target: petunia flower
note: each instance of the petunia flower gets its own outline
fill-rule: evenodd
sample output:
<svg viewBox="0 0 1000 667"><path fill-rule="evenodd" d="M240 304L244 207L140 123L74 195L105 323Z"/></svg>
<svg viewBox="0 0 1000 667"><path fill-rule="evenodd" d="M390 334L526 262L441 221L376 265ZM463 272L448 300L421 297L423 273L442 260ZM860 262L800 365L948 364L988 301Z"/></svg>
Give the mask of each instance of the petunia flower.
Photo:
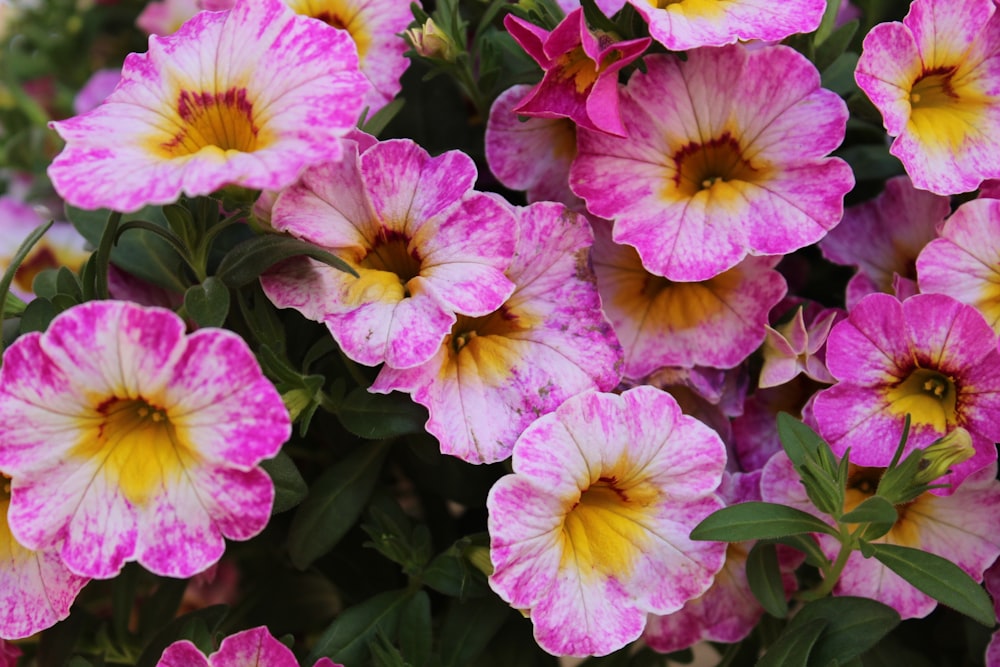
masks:
<svg viewBox="0 0 1000 667"><path fill-rule="evenodd" d="M694 542L687 537L694 526L723 504L715 495L725 463L725 447L716 434L695 419L682 415L675 401L666 393L651 387L638 387L617 395L585 392L568 400L554 412L537 419L519 438L513 451L513 473L498 480L487 497L493 569L489 584L507 603L531 616L536 642L554 655L606 655L640 636L648 613L668 614L705 591L724 562L725 544L714 542Z"/></svg>
<svg viewBox="0 0 1000 667"><path fill-rule="evenodd" d="M858 271L847 284L846 303L849 309L868 294L878 292L893 294L901 300L917 293L915 262L923 247L937 236L937 230L950 212L949 198L914 188L907 176L898 176L887 180L884 191L874 199L846 209L842 220L819 244L825 258L838 264L858 267Z"/></svg>
<svg viewBox="0 0 1000 667"><path fill-rule="evenodd" d="M642 54L651 42L649 38L615 42L607 35L595 35L588 29L582 7L570 12L551 33L511 14L504 17L504 24L511 36L545 71L544 77L513 110L520 115L543 118L569 118L582 128L624 137L625 130L620 117L618 102L618 72Z"/></svg>
<svg viewBox="0 0 1000 667"><path fill-rule="evenodd" d="M308 170L299 183L280 194L271 212L271 225L335 253L357 271L357 277L311 260L290 260L261 278L265 293L277 307L293 307L315 321L325 322L346 355L362 364L375 365L385 362L393 368L412 368L432 359L459 316L480 317L495 311L510 295L515 286L504 274L511 262L517 241L517 223L510 209L497 198L471 190L478 174L470 157L456 150L432 157L412 140L392 140L380 143L358 132L354 141L345 141L345 159Z"/></svg>
<svg viewBox="0 0 1000 667"><path fill-rule="evenodd" d="M996 479L997 465L993 462L970 475L948 497L926 492L909 502L897 506L898 518L887 534L871 541L880 544L888 544L914 548L946 558L961 568L976 581L982 581L984 572L1000 555L1000 483ZM874 599L894 608L904 618L922 618L937 606L937 601L914 587L874 558L865 558L859 550L850 555L833 591L834 595L850 595ZM765 466L761 482L761 490L764 501L790 506L831 521L811 504L793 465L784 452L779 452ZM850 464L843 511L848 513L874 494L885 468ZM818 534L817 539L827 558L835 559L840 550L840 542L827 534Z"/></svg>
<svg viewBox="0 0 1000 667"><path fill-rule="evenodd" d="M622 93L622 114L629 137L623 139L581 129L578 133L578 155L570 171L570 188L585 200L589 212L614 221L613 240L635 246L647 270L677 282L707 280L737 265L747 255L781 255L820 240L843 216L843 196L854 185L851 169L840 159L823 157L841 143L847 118L846 106L837 95L820 87L818 71L804 57L788 47L776 46L750 51L741 46L689 51L686 62L670 55L646 57L646 73L635 72Z"/></svg>
<svg viewBox="0 0 1000 667"><path fill-rule="evenodd" d="M279 190L293 183L305 167L340 157L340 138L356 124L367 83L358 71L356 48L348 35L311 19L297 16L278 0L241 0L228 12L201 12L170 37L150 37L148 53L128 55L122 70L122 80L103 105L83 115L50 124L68 144L47 170L58 193L72 205L88 209L105 207L126 213L150 204L173 203L181 194L204 195L230 184L249 188Z"/></svg>
<svg viewBox="0 0 1000 667"><path fill-rule="evenodd" d="M370 389L374 392L405 391L430 411L426 430L439 439L442 451L472 463L489 463L508 458L518 436L534 419L555 409L568 398L587 390L611 391L621 379L621 348L601 310L600 298L586 256L593 237L586 219L554 203L539 203L517 211L520 230L518 250L506 275L517 287L497 311L477 318L460 317L432 359L415 368L399 370L384 366Z"/></svg>
<svg viewBox="0 0 1000 667"><path fill-rule="evenodd" d="M810 33L818 27L827 4L825 0L727 0L723 2L700 0L627 0L648 23L650 35L671 51L683 51L703 46L722 46L748 40L777 41L796 33ZM597 6L609 17L626 5L626 0L597 0Z"/></svg>
<svg viewBox="0 0 1000 667"><path fill-rule="evenodd" d="M74 574L65 567L56 551L35 551L22 546L11 533L7 519L10 502L10 479L0 473L0 547L0 667L17 664L15 658L8 662L6 648L12 648L3 639L18 639L32 635L55 624L69 615L71 604L89 579Z"/></svg>
<svg viewBox="0 0 1000 667"><path fill-rule="evenodd" d="M973 191L984 179L1000 177L1000 17L993 0L915 0L903 21L878 24L866 35L854 78L881 113L886 131L895 139L889 151L901 160L916 187L945 195Z"/></svg>
<svg viewBox="0 0 1000 667"><path fill-rule="evenodd" d="M732 368L748 357L764 340L768 314L771 308L785 296L786 286L784 279L774 268L780 258L751 257L718 276L695 282L675 282L646 271L633 247L615 244L611 239L611 232L606 221L594 220L595 242L593 253L593 263L604 308L625 351L625 376L634 379L641 378L664 366Z"/></svg>
<svg viewBox="0 0 1000 667"><path fill-rule="evenodd" d="M835 381L824 364L824 347L830 331L835 322L844 315L839 309L825 309L813 315L808 327L805 322L805 308L800 306L791 320L776 327L766 326L766 335L763 348L763 362L758 383L759 388L767 388L784 384L802 372L815 381L831 384Z"/></svg>
<svg viewBox="0 0 1000 667"><path fill-rule="evenodd" d="M232 332L204 328L188 336L183 321L171 311L116 301L91 301L57 315L46 332L23 335L6 350L0 372L0 469L12 478L9 523L16 540L36 552L56 548L68 569L81 576L108 579L133 559L157 575L188 578L215 563L225 550L224 538L243 541L262 531L269 518L274 492L272 481L257 463L275 455L290 433L290 418L276 390L264 376L246 343Z"/></svg>
<svg viewBox="0 0 1000 667"><path fill-rule="evenodd" d="M851 309L848 319L836 324L827 341L827 367L838 383L816 394L813 410L818 429L839 456L850 446L852 463L868 467L886 467L890 462L901 437L907 413L912 421L906 452L925 446L960 425L970 432L976 456L955 466L947 482L957 486L967 475L990 464L997 456L995 442L1000 441L1000 354L997 349L997 335L978 311L947 296L936 294L918 294L901 303L890 295L871 294Z"/></svg>
<svg viewBox="0 0 1000 667"><path fill-rule="evenodd" d="M721 369L706 367L663 367L633 384L627 378L621 386L651 385L668 392L677 402L683 413L694 417L714 430L728 446L732 439L731 418L741 415L747 391L748 375L745 368L738 366L731 369ZM727 464L727 469L738 470L730 466L733 462L731 457Z"/></svg>
<svg viewBox="0 0 1000 667"><path fill-rule="evenodd" d="M289 648L273 637L265 626L258 626L226 637L222 641L218 650L207 657L191 642L187 640L176 641L165 649L155 667L299 667L299 663L294 654ZM329 658L320 658L313 667L343 667L334 663Z"/></svg>
<svg viewBox="0 0 1000 667"><path fill-rule="evenodd" d="M946 294L962 302L976 307L986 318L996 332L1000 333L1000 199L980 199L965 203L943 224L939 238L930 242L922 251L916 261L916 270L921 291Z"/></svg>

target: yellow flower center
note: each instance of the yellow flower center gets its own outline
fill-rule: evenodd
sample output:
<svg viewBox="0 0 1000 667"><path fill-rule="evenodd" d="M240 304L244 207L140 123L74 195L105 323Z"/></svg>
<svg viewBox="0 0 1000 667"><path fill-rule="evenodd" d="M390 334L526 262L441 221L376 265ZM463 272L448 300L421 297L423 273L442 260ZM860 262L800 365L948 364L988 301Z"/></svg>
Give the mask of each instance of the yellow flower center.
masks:
<svg viewBox="0 0 1000 667"><path fill-rule="evenodd" d="M127 399L112 397L99 405L84 435L70 453L74 456L101 461L100 467L110 484L117 486L128 501L135 506L141 506L159 489L164 489L176 482L187 468L195 462L197 455L184 434L170 419L167 412L141 398Z"/></svg>
<svg viewBox="0 0 1000 667"><path fill-rule="evenodd" d="M939 71L932 71L924 73L914 83L911 89L910 99L912 108L917 109L939 108L953 105L960 98L953 89L951 82L956 68L952 67Z"/></svg>
<svg viewBox="0 0 1000 667"><path fill-rule="evenodd" d="M287 3L296 13L318 19L335 28L348 31L355 43L360 58L364 57L371 45L371 36L366 29L357 7L353 7L343 0L292 0Z"/></svg>
<svg viewBox="0 0 1000 667"><path fill-rule="evenodd" d="M530 329L534 323L534 319L524 313L517 313L503 305L499 310L486 316L476 318L459 315L444 343L449 353L449 362L442 367L441 376L472 375L492 385L498 384L509 376L510 370L523 354L515 341L518 333Z"/></svg>
<svg viewBox="0 0 1000 667"><path fill-rule="evenodd" d="M896 506L898 517L896 522L887 534L875 541L907 546L920 547L918 518L927 511L927 505L933 502L933 494L925 493L911 501ZM852 511L865 500L875 494L886 468L857 466L852 464L849 466L848 479L845 490L844 513Z"/></svg>
<svg viewBox="0 0 1000 667"><path fill-rule="evenodd" d="M168 140L160 144L161 151L167 157L180 157L193 155L203 151L208 151L223 154L230 152L251 153L264 147L268 141L255 121L253 106L244 88L231 88L223 93L215 94L207 92L197 93L185 90L178 95L176 112L179 123L176 133Z"/></svg>
<svg viewBox="0 0 1000 667"><path fill-rule="evenodd" d="M620 50L614 50L607 54L602 62L598 64L585 53L581 45L571 51L559 57L558 61L559 75L560 80L572 80L578 93L582 94L591 89L600 74L615 62L621 59L621 54Z"/></svg>
<svg viewBox="0 0 1000 667"><path fill-rule="evenodd" d="M954 381L949 377L937 371L916 367L907 378L886 391L885 396L889 403L889 410L896 415L910 414L913 425L928 425L943 434L958 424L957 413L957 390Z"/></svg>
<svg viewBox="0 0 1000 667"><path fill-rule="evenodd" d="M420 275L422 261L419 254L415 249L411 250L409 240L404 235L394 232L383 233L383 234L354 266L359 275L350 285L345 299L348 303L357 304L376 301L397 302L412 295L410 281Z"/></svg>
<svg viewBox="0 0 1000 667"><path fill-rule="evenodd" d="M703 192L719 195L724 194L733 182L758 183L767 176L767 170L764 165L755 165L745 158L739 142L730 133L726 132L716 138L704 143L690 142L679 149L672 156L676 173L671 181L675 190L685 198L692 198Z"/></svg>
<svg viewBox="0 0 1000 667"><path fill-rule="evenodd" d="M977 133L976 129L983 127L983 115L994 101L980 87L975 76L963 62L952 66L942 66L922 71L911 85L909 99L911 106L909 129L924 141L942 150L955 150Z"/></svg>

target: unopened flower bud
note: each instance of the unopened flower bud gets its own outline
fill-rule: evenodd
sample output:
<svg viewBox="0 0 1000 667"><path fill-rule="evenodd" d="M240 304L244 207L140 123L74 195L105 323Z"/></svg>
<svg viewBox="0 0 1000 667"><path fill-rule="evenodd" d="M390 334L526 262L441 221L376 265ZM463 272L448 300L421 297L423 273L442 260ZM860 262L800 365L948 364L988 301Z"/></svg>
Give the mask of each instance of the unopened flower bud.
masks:
<svg viewBox="0 0 1000 667"><path fill-rule="evenodd" d="M487 576L492 575L494 569L490 557L489 548L484 546L469 546L464 553L465 557L474 567L482 572Z"/></svg>
<svg viewBox="0 0 1000 667"><path fill-rule="evenodd" d="M934 442L924 450L918 471L914 478L915 484L928 484L948 473L952 466L963 462L973 457L975 452L969 432L961 427L957 427L948 434Z"/></svg>
<svg viewBox="0 0 1000 667"><path fill-rule="evenodd" d="M407 30L406 35L408 40L416 52L423 57L439 59L452 62L458 54L456 46L449 36L445 33L429 18L421 28Z"/></svg>
<svg viewBox="0 0 1000 667"><path fill-rule="evenodd" d="M284 393L281 397L288 411L293 422L297 419L300 414L312 404L312 395L306 389L300 388L296 388Z"/></svg>

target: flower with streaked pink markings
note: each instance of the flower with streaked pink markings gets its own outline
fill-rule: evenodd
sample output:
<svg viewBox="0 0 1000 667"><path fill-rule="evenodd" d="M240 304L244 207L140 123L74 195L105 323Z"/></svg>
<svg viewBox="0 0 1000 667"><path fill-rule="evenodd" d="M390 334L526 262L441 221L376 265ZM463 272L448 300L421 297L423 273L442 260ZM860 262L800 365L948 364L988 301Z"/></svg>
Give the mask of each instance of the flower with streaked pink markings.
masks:
<svg viewBox="0 0 1000 667"><path fill-rule="evenodd" d="M416 368L400 370L384 366L370 389L374 392L406 391L431 413L425 429L439 439L442 451L472 463L491 463L508 457L518 436L534 419L555 409L569 397L590 389L610 392L621 379L622 350L603 313L594 277L586 260L592 237L587 220L556 203L540 203L517 210L520 232L519 246L507 276L517 287L498 311L476 318L460 317L432 359Z"/></svg>
<svg viewBox="0 0 1000 667"><path fill-rule="evenodd" d="M905 452L925 446L959 426L969 430L976 454L970 459L954 466L946 481L956 486L968 475L997 460L995 442L1000 441L1000 354L997 349L998 337L977 309L940 294L918 294L902 302L886 294L868 295L850 311L848 319L836 324L827 341L827 367L838 383L816 394L813 408L818 430L839 457L850 447L852 462L863 467L888 467L901 437L906 415L910 414L911 426Z"/></svg>
<svg viewBox="0 0 1000 667"><path fill-rule="evenodd" d="M965 203L945 222L940 232L940 238L930 242L922 251L915 262L921 292L945 294L977 308L986 318L996 332L1000 333L1000 199L980 199Z"/></svg>
<svg viewBox="0 0 1000 667"><path fill-rule="evenodd" d="M618 136L625 136L618 101L618 72L641 55L652 41L648 38L616 42L607 34L596 35L587 28L583 10L579 8L569 13L553 31L549 32L511 14L504 17L504 24L511 36L545 71L543 78L514 109L517 114L541 118L569 118L582 128Z"/></svg>
<svg viewBox="0 0 1000 667"><path fill-rule="evenodd" d="M844 312L838 309L824 309L817 313L813 313L808 328L805 322L805 307L799 306L791 320L774 328L770 326L766 327L767 334L763 345L763 362L758 383L759 388L766 388L784 384L802 372L815 381L831 384L835 381L825 366L825 344L830 331L835 322L843 317Z"/></svg>
<svg viewBox="0 0 1000 667"><path fill-rule="evenodd" d="M10 287L12 293L26 302L35 298L32 287L35 278L40 272L65 266L76 273L92 253L87 248L87 241L68 223L60 222L54 224L31 250L16 272ZM8 268L20 245L37 227L46 221L29 205L10 196L0 196L0 273Z"/></svg>
<svg viewBox="0 0 1000 667"><path fill-rule="evenodd" d="M186 336L184 323L174 312L118 301L91 301L57 315L46 332L23 335L6 350L0 370L0 469L12 478L9 524L16 539L31 550L57 549L66 567L78 575L105 579L118 573L126 562L134 560L158 575L187 578L209 567L222 556L226 538L245 541L262 530L270 517L274 485L257 463L276 454L290 434L290 418L276 390L264 376L246 342L229 331L205 328Z"/></svg>
<svg viewBox="0 0 1000 667"><path fill-rule="evenodd" d="M684 414L694 417L717 432L727 446L732 440L731 418L741 414L746 397L748 378L746 370L741 367L726 370L704 367L683 368L679 367L666 367L657 370L634 385L645 384L659 388L671 394ZM623 385L629 385L628 380ZM729 464L735 463L730 459Z"/></svg>
<svg viewBox="0 0 1000 667"><path fill-rule="evenodd" d="M977 581L982 581L984 572L1000 555L1000 482L996 481L997 467L995 461L968 477L947 496L926 492L909 502L897 506L898 519L887 534L871 541L875 543L896 545L918 549L949 559ZM865 597L876 600L894 608L904 618L923 618L937 606L937 601L914 587L874 558L864 558L860 551L853 551L833 590L833 594ZM765 466L761 482L762 497L765 501L790 506L813 514L832 524L832 519L818 511L809 500L797 472L785 453L779 451ZM885 467L868 467L850 464L843 511L848 512L873 495L884 472ZM840 542L830 535L816 534L819 544L828 559L835 559L841 548ZM938 483L948 482L947 478L939 478Z"/></svg>
<svg viewBox="0 0 1000 667"><path fill-rule="evenodd" d="M165 649L155 667L299 667L299 663L290 649L272 636L266 626L258 626L226 637L222 641L217 651L206 657L191 641L183 640L172 643ZM312 667L344 667L335 664L328 658L321 658Z"/></svg>
<svg viewBox="0 0 1000 667"><path fill-rule="evenodd" d="M633 248L613 243L607 221L594 220L595 240L592 259L604 308L625 351L625 377L641 378L663 366L732 368L743 361L763 343L769 310L786 295L786 282L774 268L780 257L749 257L733 268L717 276L699 282L676 282L647 271Z"/></svg>
<svg viewBox="0 0 1000 667"><path fill-rule="evenodd" d="M345 140L345 159L307 170L300 182L280 194L271 211L271 225L338 255L358 273L358 277L309 259L291 259L260 279L268 298L279 307L293 307L310 319L326 323L336 341L352 360L371 366L384 362L396 369L416 367L432 359L459 316L482 317L498 309L514 290L514 285L504 274L512 260L518 237L517 221L508 206L498 198L472 190L477 174L473 160L457 150L433 157L409 139L380 142L357 131L353 141Z"/></svg>
<svg viewBox="0 0 1000 667"><path fill-rule="evenodd" d="M578 211L583 208L582 201L569 190L568 176L571 164L576 155L576 126L571 120L564 118L535 118L519 119L513 109L531 88L527 85L518 85L507 90L496 99L491 108L485 135L485 153L490 170L504 186L514 190L526 191L528 202L558 201Z"/></svg>
<svg viewBox="0 0 1000 667"><path fill-rule="evenodd" d="M759 388L745 400L742 412L732 419L732 432L730 469L753 471L762 468L773 454L782 449L777 429L776 420L779 413L785 412L810 424L811 409L809 400L822 385L801 374L781 385L769 388Z"/></svg>
<svg viewBox="0 0 1000 667"><path fill-rule="evenodd" d="M635 246L647 270L673 281L704 281L736 266L747 255L781 255L820 240L843 216L843 196L855 183L850 167L840 159L823 157L843 140L847 116L846 106L837 95L820 87L818 71L803 56L783 45L750 51L741 46L690 51L685 62L672 54L646 57L647 73L635 72L622 93L622 114L629 136L624 139L579 129L578 154L570 172L570 186L594 215L614 220L614 241Z"/></svg>
<svg viewBox="0 0 1000 667"><path fill-rule="evenodd" d="M690 541L689 534L696 524L723 505L713 491L719 486L726 458L725 447L716 433L693 418L682 415L672 396L645 385L617 395L591 392L577 395L529 426L515 444L512 463L514 474L498 479L487 497L493 571L488 582L503 600L531 616L536 642L552 655L605 655L636 639L645 627L647 613L669 614L707 590L724 561L724 543Z"/></svg>
<svg viewBox="0 0 1000 667"><path fill-rule="evenodd" d="M0 667L16 664L16 658L9 661L5 648L10 646L3 640L27 637L51 626L69 615L71 604L88 580L69 571L54 550L34 551L22 546L11 533L7 519L10 497L10 479L0 473L0 575Z"/></svg>
<svg viewBox="0 0 1000 667"><path fill-rule="evenodd" d="M893 294L902 300L917 293L915 262L923 247L937 236L937 231L950 211L949 198L914 188L908 176L898 176L888 180L882 193L873 200L845 209L842 222L820 242L820 248L825 258L838 264L858 267L858 271L847 284L846 303L849 310L867 294L879 292Z"/></svg>
<svg viewBox="0 0 1000 667"><path fill-rule="evenodd" d="M819 25L826 7L826 0L729 0L722 2L715 0L627 0L647 22L651 36L672 51L683 51L704 46L722 46L748 40L777 41L796 33L808 33L814 31ZM626 0L597 0L598 7L609 17L626 5Z"/></svg>
<svg viewBox="0 0 1000 667"><path fill-rule="evenodd" d="M687 648L702 640L731 643L740 641L749 635L765 612L751 591L747 575L747 557L755 542L734 542L727 545L725 565L716 576L712 585L704 594L687 602L680 610L668 615L650 615L642 640L656 651L667 653ZM761 500L759 486L761 474L760 470L750 473L725 473L719 493L727 505ZM779 565L785 591L788 596L797 589L794 571L804 560L804 554L779 547Z"/></svg>
<svg viewBox="0 0 1000 667"><path fill-rule="evenodd" d="M47 170L57 192L70 204L87 209L104 207L124 212L136 211L147 204L164 204L176 201L183 192L192 196L209 194L229 184L255 189L279 190L294 182L304 168L340 157L340 138L356 124L367 84L358 67L356 48L348 35L311 19L297 16L278 0L241 0L228 12L201 12L170 37L150 37L148 53L128 55L122 70L122 80L103 105L83 115L50 124L68 144Z"/></svg>
<svg viewBox="0 0 1000 667"><path fill-rule="evenodd" d="M901 160L916 187L947 195L975 190L984 179L1000 177L1000 20L993 0L915 0L903 21L878 24L866 35L855 75L858 84L882 114L887 133L895 138L889 151Z"/></svg>

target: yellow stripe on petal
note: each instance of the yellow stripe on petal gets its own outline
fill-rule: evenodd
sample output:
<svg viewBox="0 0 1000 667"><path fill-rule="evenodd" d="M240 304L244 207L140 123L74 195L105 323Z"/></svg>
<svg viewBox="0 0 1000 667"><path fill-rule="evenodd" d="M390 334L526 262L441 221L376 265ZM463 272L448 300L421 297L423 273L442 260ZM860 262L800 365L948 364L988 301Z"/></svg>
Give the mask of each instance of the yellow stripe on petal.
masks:
<svg viewBox="0 0 1000 667"><path fill-rule="evenodd" d="M890 413L897 415L910 414L913 425L928 425L943 434L957 425L957 390L954 382L950 377L930 369L916 368L905 380L885 391Z"/></svg>
<svg viewBox="0 0 1000 667"><path fill-rule="evenodd" d="M318 19L333 27L348 31L355 43L358 51L359 58L363 59L371 45L372 37L360 14L360 8L342 0L286 0L286 2L296 13Z"/></svg>
<svg viewBox="0 0 1000 667"><path fill-rule="evenodd" d="M524 353L514 337L518 332L526 331L536 325L539 319L521 311L515 311L504 306L490 315L474 318L460 315L443 343L449 354L449 362L443 365L440 374L442 378L475 375L488 385L498 386L510 376L511 369L522 359Z"/></svg>

